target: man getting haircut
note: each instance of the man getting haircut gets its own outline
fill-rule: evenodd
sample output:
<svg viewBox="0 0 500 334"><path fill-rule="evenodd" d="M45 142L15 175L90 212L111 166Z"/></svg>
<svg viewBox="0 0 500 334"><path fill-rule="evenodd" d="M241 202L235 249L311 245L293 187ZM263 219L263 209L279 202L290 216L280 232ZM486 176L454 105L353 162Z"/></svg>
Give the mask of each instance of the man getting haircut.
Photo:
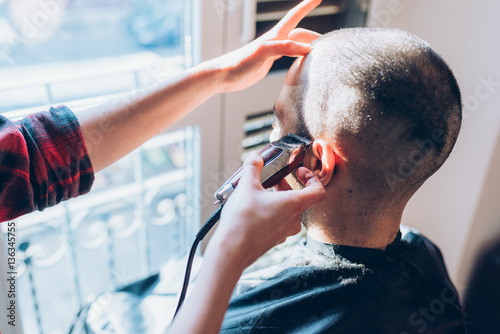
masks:
<svg viewBox="0 0 500 334"><path fill-rule="evenodd" d="M331 32L316 40L309 55L298 59L290 69L283 88L275 105L277 120L270 139L274 140L291 132L314 140L302 164L318 175L327 192L327 200L303 212L302 220L307 229L307 238L296 246L288 259L274 266L242 276L235 290L221 332L282 333L465 333L465 320L456 289L450 281L441 253L433 243L416 231L401 224L402 213L408 201L425 180L435 173L448 157L456 141L461 123L461 100L460 91L453 73L441 57L429 44L406 32L394 29L356 28ZM286 178L292 189L303 186L294 175Z"/></svg>

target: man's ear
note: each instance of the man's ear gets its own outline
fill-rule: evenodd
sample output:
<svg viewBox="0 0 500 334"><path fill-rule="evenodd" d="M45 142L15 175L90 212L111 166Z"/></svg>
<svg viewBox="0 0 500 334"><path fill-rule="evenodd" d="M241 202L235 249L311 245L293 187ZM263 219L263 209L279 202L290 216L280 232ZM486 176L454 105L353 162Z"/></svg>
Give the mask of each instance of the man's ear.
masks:
<svg viewBox="0 0 500 334"><path fill-rule="evenodd" d="M321 139L317 139L313 141L311 146L310 153L305 157L304 162L304 166L308 168L313 172L317 173L318 177L325 187L330 181L333 175L335 166L335 153L332 144L328 141Z"/></svg>

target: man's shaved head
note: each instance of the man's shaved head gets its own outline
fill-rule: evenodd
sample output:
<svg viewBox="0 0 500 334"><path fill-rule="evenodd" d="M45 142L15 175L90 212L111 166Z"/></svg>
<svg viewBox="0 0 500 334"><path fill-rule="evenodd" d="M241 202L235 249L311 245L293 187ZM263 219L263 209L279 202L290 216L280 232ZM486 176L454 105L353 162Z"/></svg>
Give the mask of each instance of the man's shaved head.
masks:
<svg viewBox="0 0 500 334"><path fill-rule="evenodd" d="M361 192L380 201L390 198L411 196L418 187L441 166L451 152L459 132L461 121L461 96L456 80L448 66L430 45L413 35L396 29L381 29L358 28L338 30L325 35L315 41L311 52L304 60L297 78L297 83L290 98L297 114L296 132L300 135L313 138L328 138L338 150L338 154L345 160L352 178L354 191Z"/></svg>

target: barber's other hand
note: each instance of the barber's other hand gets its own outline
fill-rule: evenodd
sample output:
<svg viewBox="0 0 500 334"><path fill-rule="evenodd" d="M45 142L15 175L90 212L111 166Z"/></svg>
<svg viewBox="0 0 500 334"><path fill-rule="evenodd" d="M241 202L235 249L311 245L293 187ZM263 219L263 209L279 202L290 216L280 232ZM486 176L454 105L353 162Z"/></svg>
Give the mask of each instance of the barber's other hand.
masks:
<svg viewBox="0 0 500 334"><path fill-rule="evenodd" d="M308 54L310 50L310 43L322 35L315 32L300 28L295 29L298 23L312 10L321 3L321 0L304 0L299 4L288 12L286 16L281 20L269 31L257 39L243 47L211 61L206 64L222 70L222 78L220 84L220 88L221 92L230 92L244 89L254 84L265 77L275 60L283 56L289 56L293 57L304 56Z"/></svg>
<svg viewBox="0 0 500 334"><path fill-rule="evenodd" d="M263 160L259 153L254 152L245 160L242 176L236 189L222 210L221 220L208 246L206 255L213 253L222 252L224 256L240 264L242 270L274 246L284 241L289 236L301 231L300 215L307 208L320 202L326 198L326 193L319 179L310 171L302 167L297 175L305 185L305 189L272 192L266 191L260 183L260 176L263 166Z"/></svg>

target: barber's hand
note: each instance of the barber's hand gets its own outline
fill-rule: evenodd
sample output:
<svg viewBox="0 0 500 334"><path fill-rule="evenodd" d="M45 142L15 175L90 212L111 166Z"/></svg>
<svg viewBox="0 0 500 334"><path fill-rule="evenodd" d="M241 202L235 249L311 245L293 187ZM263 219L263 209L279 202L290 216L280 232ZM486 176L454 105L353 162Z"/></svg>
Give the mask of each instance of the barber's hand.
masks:
<svg viewBox="0 0 500 334"><path fill-rule="evenodd" d="M265 77L275 60L283 56L290 56L294 57L307 55L310 50L310 43L322 35L315 32L300 28L295 29L298 23L313 9L321 3L321 0L305 0L289 11L285 17L281 20L269 31L254 41L243 47L209 62L213 66L224 71L221 87L221 92L230 92L244 89L254 84Z"/></svg>
<svg viewBox="0 0 500 334"><path fill-rule="evenodd" d="M260 174L263 167L263 160L259 153L253 153L245 160L242 176L236 189L223 208L220 223L208 246L207 252L222 252L242 265L242 270L274 246L284 241L288 236L296 234L301 231L300 215L307 208L320 202L326 198L326 193L319 179L310 171L302 166L297 172L297 176L305 185L305 189L272 192L266 191L260 183Z"/></svg>

